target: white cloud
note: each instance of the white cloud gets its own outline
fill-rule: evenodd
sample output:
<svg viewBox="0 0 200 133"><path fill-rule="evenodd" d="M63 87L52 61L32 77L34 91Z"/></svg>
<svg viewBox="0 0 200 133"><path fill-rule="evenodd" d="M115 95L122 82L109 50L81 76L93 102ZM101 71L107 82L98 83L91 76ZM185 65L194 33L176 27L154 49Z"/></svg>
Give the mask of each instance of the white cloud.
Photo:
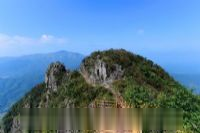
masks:
<svg viewBox="0 0 200 133"><path fill-rule="evenodd" d="M45 35L42 35L39 42L42 43L53 43L51 42L58 44L65 44L67 41L67 39L63 38L56 38L55 36L49 35L43 34Z"/></svg>
<svg viewBox="0 0 200 133"><path fill-rule="evenodd" d="M31 37L17 35L11 36L12 35L2 34L0 32L0 57L3 56L15 56L28 54L41 53L45 52L56 51L65 49L69 46L64 44L68 44L68 40L67 38L57 37L52 35L44 34L39 37L35 38Z"/></svg>
<svg viewBox="0 0 200 133"><path fill-rule="evenodd" d="M0 32L0 46L13 45L34 45L51 44L65 44L67 43L67 39L66 38L56 37L51 35L45 34L38 38L34 38L22 36L16 35L12 36L5 34L1 34Z"/></svg>

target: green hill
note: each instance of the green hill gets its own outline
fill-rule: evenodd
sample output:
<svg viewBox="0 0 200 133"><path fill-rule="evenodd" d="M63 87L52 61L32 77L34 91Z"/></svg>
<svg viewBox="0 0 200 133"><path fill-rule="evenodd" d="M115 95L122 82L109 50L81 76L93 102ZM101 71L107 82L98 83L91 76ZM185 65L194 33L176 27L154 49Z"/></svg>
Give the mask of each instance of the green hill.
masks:
<svg viewBox="0 0 200 133"><path fill-rule="evenodd" d="M139 108L156 108L160 107L165 108L175 108L182 109L184 114L184 133L200 133L200 98L188 90L177 82L158 65L143 57L126 51L122 49L117 50L109 49L111 50L94 52L89 56L84 59L80 67L80 70L70 71L65 69L61 63L57 62L50 65L46 73L45 82L33 88L29 93L13 106L3 119L4 127L4 131L7 133L11 131L13 126L15 123L15 118L19 113L20 108L26 107L30 108L41 107L56 107L60 108L67 107L88 107L93 106L95 101L101 100L116 101L119 107L129 106Z"/></svg>

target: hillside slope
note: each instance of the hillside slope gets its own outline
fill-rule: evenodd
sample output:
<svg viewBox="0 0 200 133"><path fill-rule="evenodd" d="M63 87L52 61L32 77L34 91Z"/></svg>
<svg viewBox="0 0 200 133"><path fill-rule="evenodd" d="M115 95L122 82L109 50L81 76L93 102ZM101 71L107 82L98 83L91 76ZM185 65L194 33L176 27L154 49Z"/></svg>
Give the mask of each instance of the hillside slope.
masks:
<svg viewBox="0 0 200 133"><path fill-rule="evenodd" d="M0 96L0 115L6 112L11 106L14 103L27 93L33 87L39 83L43 82L44 78L45 72L51 62L59 61L63 62L65 66L69 69L73 70L78 68L81 62L84 57L83 55L75 53L63 51L60 51L55 53L41 54L30 55L18 57L12 57L0 58L0 91L1 89Z"/></svg>
<svg viewBox="0 0 200 133"><path fill-rule="evenodd" d="M96 107L96 101L112 101L116 103L116 107L122 108L126 107L147 108L161 107L164 108L178 108L184 110L184 132L190 133L188 132L199 133L200 131L200 104L199 106L200 101L199 97L195 95L177 82L159 66L141 56L133 54L122 49L116 50L110 49L112 50L94 52L83 60L79 71L71 71L65 68L63 64L57 62L50 65L46 73L45 82L32 89L29 93L13 106L3 119L5 132L7 133L11 131L17 132L19 126L17 122L17 117L21 108L26 107L24 108L49 107L47 108L56 107L60 108L67 107Z"/></svg>

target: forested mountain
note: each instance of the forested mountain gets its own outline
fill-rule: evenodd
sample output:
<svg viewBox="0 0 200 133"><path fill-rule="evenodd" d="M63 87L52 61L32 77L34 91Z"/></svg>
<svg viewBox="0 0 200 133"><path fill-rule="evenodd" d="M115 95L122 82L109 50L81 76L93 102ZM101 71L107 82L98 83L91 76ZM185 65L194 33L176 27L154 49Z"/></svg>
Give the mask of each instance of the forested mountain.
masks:
<svg viewBox="0 0 200 133"><path fill-rule="evenodd" d="M112 49L105 51L98 51L83 59L81 64L79 70L70 70L61 63L59 62L52 63L47 69L45 77L45 82L36 86L19 101L15 104L12 107L3 119L4 126L4 130L6 133L13 132L21 132L17 122L19 113L21 108L42 108L40 107L49 108L81 107L96 107L96 101L106 100L116 102L118 108L123 108L129 106L139 108L177 108L183 110L183 117L184 123L182 132L187 133L200 133L200 97L194 94L175 80L163 69L158 65L142 56L131 53L122 49Z"/></svg>

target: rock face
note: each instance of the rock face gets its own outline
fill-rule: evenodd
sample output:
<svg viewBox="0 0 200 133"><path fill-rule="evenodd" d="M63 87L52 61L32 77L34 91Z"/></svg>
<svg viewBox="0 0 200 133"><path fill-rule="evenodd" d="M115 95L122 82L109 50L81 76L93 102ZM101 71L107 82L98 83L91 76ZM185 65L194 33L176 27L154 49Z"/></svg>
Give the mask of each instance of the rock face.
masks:
<svg viewBox="0 0 200 133"><path fill-rule="evenodd" d="M49 90L54 92L57 91L59 83L61 82L60 80L62 79L63 75L69 72L62 63L58 62L57 62L50 64L50 65L47 71L45 76L45 80L46 88L50 89Z"/></svg>
<svg viewBox="0 0 200 133"><path fill-rule="evenodd" d="M99 59L97 55L97 58L93 64L92 66L86 67L86 66L85 62L82 63L80 69L80 71L81 73L88 82L94 84L100 84L106 87L110 86L111 85L113 81L121 79L124 73L121 66L117 64L113 64L112 69L113 69L112 71L108 70L108 64L100 59Z"/></svg>
<svg viewBox="0 0 200 133"><path fill-rule="evenodd" d="M4 133L4 131L0 126L0 133Z"/></svg>
<svg viewBox="0 0 200 133"><path fill-rule="evenodd" d="M11 133L22 133L20 126L20 119L18 117L14 117L13 120L11 131Z"/></svg>

